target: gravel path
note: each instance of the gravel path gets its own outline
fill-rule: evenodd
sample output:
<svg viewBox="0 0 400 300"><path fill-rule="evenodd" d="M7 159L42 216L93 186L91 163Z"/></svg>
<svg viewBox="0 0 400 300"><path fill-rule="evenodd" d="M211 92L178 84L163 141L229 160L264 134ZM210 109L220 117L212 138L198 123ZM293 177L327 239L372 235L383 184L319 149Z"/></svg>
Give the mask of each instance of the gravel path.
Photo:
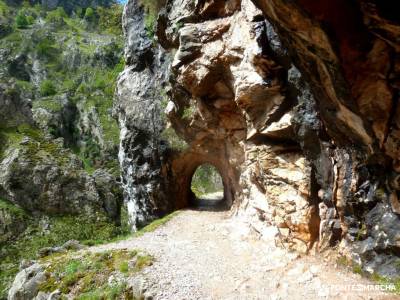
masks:
<svg viewBox="0 0 400 300"><path fill-rule="evenodd" d="M165 225L143 236L119 242L91 248L92 251L99 251L122 248L133 249L142 249L155 257L155 263L130 280L131 284L155 299L298 299L399 299L393 295L374 292L363 292L349 290L364 288L370 283L359 275L351 273L342 267L338 267L332 262L320 255L302 257L298 255L276 247L273 240L259 240L246 223L237 218L231 218L228 211L217 212L206 208L202 210L184 210Z"/></svg>

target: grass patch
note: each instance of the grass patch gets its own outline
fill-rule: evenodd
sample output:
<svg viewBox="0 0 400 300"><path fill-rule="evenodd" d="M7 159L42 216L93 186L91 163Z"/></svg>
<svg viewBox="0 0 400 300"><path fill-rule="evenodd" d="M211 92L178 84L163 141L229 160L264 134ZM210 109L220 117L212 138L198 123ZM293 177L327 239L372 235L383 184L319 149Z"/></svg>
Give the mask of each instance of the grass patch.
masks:
<svg viewBox="0 0 400 300"><path fill-rule="evenodd" d="M338 265L339 265L348 269L352 271L353 273L358 274L375 282L379 284L386 285L392 285L394 289L387 289L387 292L390 292L395 294L400 295L400 277L396 278L387 278L376 273L371 274L364 271L360 265L347 259L345 256L339 256L336 261Z"/></svg>
<svg viewBox="0 0 400 300"><path fill-rule="evenodd" d="M27 215L25 211L21 208L17 206L10 202L0 198L0 210L3 210L8 212L13 215L21 218L22 217L27 217Z"/></svg>
<svg viewBox="0 0 400 300"><path fill-rule="evenodd" d="M74 256L74 254L66 254L47 258L41 261L49 266L45 269L47 280L39 286L39 291L50 292L58 289L65 295L71 296L75 299L117 299L122 295L129 293L126 284L126 279L133 274L152 264L153 257L145 254L141 254L137 251L116 250L97 253L87 253L80 256ZM119 274L119 280L113 283L109 283L109 279L112 274Z"/></svg>
<svg viewBox="0 0 400 300"><path fill-rule="evenodd" d="M127 261L125 261L121 263L120 262L119 269L120 272L125 274L129 272L129 266Z"/></svg>
<svg viewBox="0 0 400 300"><path fill-rule="evenodd" d="M137 272L144 268L145 267L150 266L153 262L153 257L149 255L138 255L136 263L134 269Z"/></svg>
<svg viewBox="0 0 400 300"><path fill-rule="evenodd" d="M42 248L62 245L67 241L72 239L79 240L82 244L89 245L100 244L113 241L118 239L122 239L122 236L126 237L126 232L122 229L110 223L103 217L99 215L96 221L90 220L86 217L73 216L59 217L53 217L48 220L49 227L48 231L44 232L39 224L32 224L18 240L1 248L0 253L0 299L5 296L8 288L18 271L18 263L23 259L35 259L38 251ZM70 261L68 265L65 265L65 271L69 274L75 274L79 270L81 266L79 261ZM72 275L66 279L73 281L75 277ZM4 205L9 205L1 202Z"/></svg>
<svg viewBox="0 0 400 300"><path fill-rule="evenodd" d="M180 213L180 211L176 211L152 222L148 225L137 231L134 235L135 237L139 237L143 235L148 232L152 232L156 230L156 229L170 221L173 218Z"/></svg>
<svg viewBox="0 0 400 300"><path fill-rule="evenodd" d="M394 289L389 291L395 294L400 295L400 277L392 279L389 279L380 275L376 273L372 273L374 274L367 276L375 282L379 284L386 285L393 285Z"/></svg>
<svg viewBox="0 0 400 300"><path fill-rule="evenodd" d="M52 98L43 98L39 100L33 102L33 109L42 108L51 112L59 112L62 110L62 106L61 103Z"/></svg>

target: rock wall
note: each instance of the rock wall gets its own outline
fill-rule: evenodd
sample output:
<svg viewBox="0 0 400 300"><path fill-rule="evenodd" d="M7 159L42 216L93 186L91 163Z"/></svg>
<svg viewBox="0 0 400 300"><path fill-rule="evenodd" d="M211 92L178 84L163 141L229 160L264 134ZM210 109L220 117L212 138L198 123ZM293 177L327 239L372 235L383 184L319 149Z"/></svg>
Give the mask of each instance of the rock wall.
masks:
<svg viewBox="0 0 400 300"><path fill-rule="evenodd" d="M387 1L321 1L317 3L310 1L253 1L258 4L267 18L273 25L295 64L305 77L316 100L315 110L318 114L326 134L318 139L321 146L328 143L325 147L320 147L321 151L304 144L302 148L314 168L319 189L318 196L328 208L334 208L334 212L325 214L325 219L339 218L341 227L342 245L355 247L349 252L357 262L363 264L367 271L375 270L385 275L393 275L399 271L387 266L396 261L398 252L397 235L393 229L398 226L398 163L399 159L398 126L398 99L399 93L398 50L399 19L392 13L398 9L398 5Z"/></svg>
<svg viewBox="0 0 400 300"><path fill-rule="evenodd" d="M114 113L118 118L121 131L120 136L120 146L119 157L122 174L125 198L133 228L142 225L174 207L168 201L165 187L166 183L165 171L167 146L160 137L164 124L161 114L162 110L161 104L163 87L168 71L168 57L160 47L155 47L146 32L144 21L144 11L136 2L132 1L124 8L123 25L126 41L125 58L127 66L118 79L117 92L117 102L114 106Z"/></svg>
<svg viewBox="0 0 400 300"><path fill-rule="evenodd" d="M398 191L399 187L398 98L398 48L399 19L391 14L393 4L380 4L369 1L350 2L346 1L262 1L168 1L158 16L155 41L151 43L146 33L143 11L137 1L130 0L125 9L126 56L127 67L120 77L118 88L119 101L118 112L121 129L121 146L120 161L124 169L126 199L132 206L133 222L139 224L169 210L187 206L191 199L190 182L196 168L203 163L210 163L218 169L223 179L226 199L233 212L248 218L253 227L261 234L267 234L271 224L275 227L277 240L283 245L306 253L314 246L321 250L340 242L344 252L370 271L374 270L384 275L394 275L398 270L387 266L397 260L399 212ZM184 150L168 149L160 134L168 124L187 145ZM158 107L166 107L164 116Z"/></svg>

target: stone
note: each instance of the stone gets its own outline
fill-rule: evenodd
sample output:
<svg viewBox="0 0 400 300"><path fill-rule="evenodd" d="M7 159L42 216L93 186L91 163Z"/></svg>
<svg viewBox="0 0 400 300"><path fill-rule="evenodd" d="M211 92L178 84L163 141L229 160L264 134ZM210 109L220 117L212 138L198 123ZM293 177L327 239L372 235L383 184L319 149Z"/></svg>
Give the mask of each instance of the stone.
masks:
<svg viewBox="0 0 400 300"><path fill-rule="evenodd" d="M38 292L38 288L40 284L46 280L46 277L43 269L41 265L36 263L31 266L21 271L17 274L11 287L8 293L8 300L17 300L34 299Z"/></svg>
<svg viewBox="0 0 400 300"><path fill-rule="evenodd" d="M84 246L79 243L79 241L75 240L70 240L66 242L62 245L62 249L63 248L67 250L81 250Z"/></svg>

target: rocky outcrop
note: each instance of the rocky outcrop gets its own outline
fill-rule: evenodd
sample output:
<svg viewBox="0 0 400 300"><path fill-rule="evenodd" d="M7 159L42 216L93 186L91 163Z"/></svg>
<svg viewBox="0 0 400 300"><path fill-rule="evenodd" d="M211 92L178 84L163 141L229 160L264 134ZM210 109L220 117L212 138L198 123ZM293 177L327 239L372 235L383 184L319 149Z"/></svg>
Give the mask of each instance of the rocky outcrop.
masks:
<svg viewBox="0 0 400 300"><path fill-rule="evenodd" d="M261 216L279 224L289 236L293 232L301 232L298 237L306 251L318 236L317 224L318 212L310 194L312 171L295 137L291 117L294 113L293 108L297 101L294 92L296 87L289 87L288 80L289 59L287 55L279 61L275 61L271 49L266 44L269 34L273 34L272 27L267 25L260 11L249 1L232 1L221 7L217 3L194 7L189 2L184 5L187 11L182 18L177 18L175 2L169 1L159 18L158 37L161 45L178 48L172 61L167 94L170 102L166 104L166 116L178 135L187 142L188 146L183 152L170 151L162 167L155 166L157 173L166 169L170 171L164 179L168 184L164 186L168 193L173 194L172 208L186 207L191 199L190 183L196 168L205 163L214 165L222 176L227 204L235 206L237 211L253 214L256 220ZM143 90L132 84L128 88L132 96ZM137 5L132 0L126 7L125 15L129 15L130 7ZM131 53L132 46L128 42L126 52ZM119 86L119 95L126 90ZM137 157L135 152L129 151L130 156ZM129 76L126 70L120 78ZM181 23L180 28L176 29L176 22ZM130 164L131 169L136 168L135 164ZM273 187L266 182L275 182ZM143 83L143 71L140 78ZM291 173L285 174L290 169Z"/></svg>
<svg viewBox="0 0 400 300"><path fill-rule="evenodd" d="M164 121L161 117L162 109L161 102L163 98L163 85L166 81L169 58L160 47L155 47L147 34L144 22L144 10L134 1L130 1L124 11L123 25L126 41L125 58L128 65L119 77L117 88L117 101L114 106L114 111L119 120L120 130L120 147L119 158L121 167L125 197L133 229L144 224L174 207L169 202L165 186L167 182L166 169L167 146L161 139L161 135L164 125Z"/></svg>
<svg viewBox="0 0 400 300"><path fill-rule="evenodd" d="M196 167L208 162L217 168L223 179L226 199L236 213L250 218L255 229L262 234L266 224L277 226L277 238L282 245L305 252L315 245L320 251L341 241L342 249L368 271L393 276L395 271L387 266L397 258L398 250L396 227L399 223L399 192L398 94L398 18L391 13L395 6L366 0L357 2L335 1L235 1L168 1L159 14L156 31L157 47L147 39L142 8L133 0L125 8L126 57L127 67L120 77L118 89L119 103L119 120L122 130L120 161L125 171L125 199L133 203L132 221L140 224L167 210L187 206L192 196L190 182ZM166 150L159 134L163 129L164 114L158 112L163 104L167 121L186 144L186 148ZM173 59L160 64L160 58L172 55ZM165 193L175 196L166 205ZM168 85L161 94L159 87L165 85L168 72ZM159 155L155 164L154 153ZM140 147L151 150L139 151Z"/></svg>
<svg viewBox="0 0 400 300"><path fill-rule="evenodd" d="M15 83L10 82L5 84L0 84L0 127L8 127L17 126L24 123L33 124L33 119L32 115L30 99L29 95L24 95L23 92L15 87Z"/></svg>
<svg viewBox="0 0 400 300"><path fill-rule="evenodd" d="M352 252L353 258L365 266L368 271L377 270L380 274L393 276L393 268L377 267L379 265L388 266L388 257L395 257L399 246L394 243L392 232L400 222L396 212L398 189L393 181L397 176L399 158L397 137L398 84L397 63L398 41L394 39L399 30L398 19L390 13L396 9L396 5L387 2L361 1L354 3L343 1L323 1L317 4L309 1L253 1L258 4L267 18L273 25L296 65L305 77L316 100L315 110L324 125L325 137L319 136L318 140L325 140L326 147L312 150L306 145L302 146L315 171L316 179L320 189L318 193L319 197L327 206L336 209L333 218L339 218L342 230L343 244L356 246ZM322 163L325 157L330 158L331 162Z"/></svg>
<svg viewBox="0 0 400 300"><path fill-rule="evenodd" d="M92 177L82 170L82 162L74 155L62 148L62 142L57 144L54 140L36 139L25 135L20 142L4 152L4 158L0 163L0 197L8 200L29 212L39 212L52 215L63 214L85 214L89 216L101 211L108 214L112 220L118 220L121 202L117 192L119 188L115 178L103 170L97 170Z"/></svg>
<svg viewBox="0 0 400 300"><path fill-rule="evenodd" d="M40 264L36 263L18 273L11 288L8 293L8 299L12 300L27 299L34 299L37 294L39 289L39 285L46 281L46 276L44 268Z"/></svg>
<svg viewBox="0 0 400 300"><path fill-rule="evenodd" d="M119 176L117 159L118 147L118 127L116 122L111 116L113 85L112 78L117 76L122 51L120 38L115 34L102 34L100 29L76 34L76 29L63 22L62 27L58 26L53 14L61 14L58 18L73 18L61 11L48 11L38 6L21 5L23 1L7 1L1 12L6 21L13 22L16 15L21 14L31 17L31 25L18 29L14 28L8 35L0 39L0 57L3 63L0 68L0 197L29 212L52 215L79 214L91 215L95 218L96 213L106 214L114 221L119 222L121 202L121 191L116 178ZM31 4L42 3L45 7L62 6L69 11L81 7L102 5L107 6L112 3L108 1L58 1L30 1ZM86 29L87 21L81 20L82 29ZM107 15L107 8L103 7L98 11ZM8 225L9 218L4 216ZM80 16L74 16L78 22Z"/></svg>
<svg viewBox="0 0 400 300"><path fill-rule="evenodd" d="M0 198L0 245L4 245L4 244L18 236L24 232L28 225L30 220L28 215L26 214L24 210L12 205L12 204Z"/></svg>

